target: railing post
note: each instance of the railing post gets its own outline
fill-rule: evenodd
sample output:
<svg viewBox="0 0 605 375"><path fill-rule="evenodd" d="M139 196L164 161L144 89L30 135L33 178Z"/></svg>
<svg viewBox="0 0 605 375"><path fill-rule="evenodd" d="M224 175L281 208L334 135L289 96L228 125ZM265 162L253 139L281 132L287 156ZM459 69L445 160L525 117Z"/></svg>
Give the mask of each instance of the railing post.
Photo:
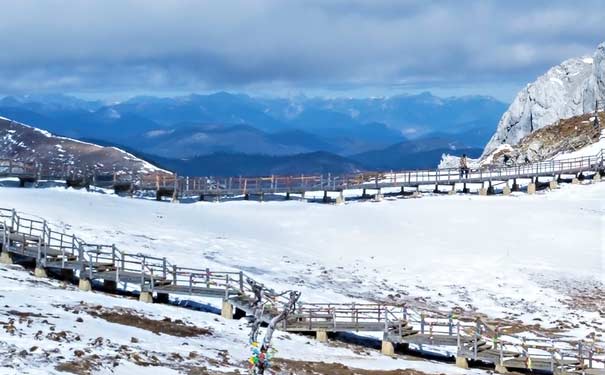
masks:
<svg viewBox="0 0 605 375"><path fill-rule="evenodd" d="M479 332L475 331L475 334L473 338L473 359L476 359L478 350L478 333Z"/></svg>
<svg viewBox="0 0 605 375"><path fill-rule="evenodd" d="M141 292L143 291L144 283L144 258L141 262L141 280L140 285L141 283L140 289L141 287ZM158 178L159 180L159 177Z"/></svg>
<svg viewBox="0 0 605 375"><path fill-rule="evenodd" d="M240 291L243 295L244 291L244 280L243 271L240 271L239 274L239 285Z"/></svg>
<svg viewBox="0 0 605 375"><path fill-rule="evenodd" d="M119 284L120 280L120 267L123 266L123 256L121 260L117 257L117 250L114 243L113 245L112 243L112 253L113 251L115 257L118 262L114 261L114 266L116 270L115 275L116 273L115 281L117 286ZM125 281L125 285L126 287L126 283Z"/></svg>
<svg viewBox="0 0 605 375"><path fill-rule="evenodd" d="M43 220L42 236L41 241L44 243L46 243L46 229L47 225L46 220ZM49 243L51 242L49 241L48 241Z"/></svg>
<svg viewBox="0 0 605 375"><path fill-rule="evenodd" d="M453 314L450 312L448 316L448 335L451 336L453 335Z"/></svg>
<svg viewBox="0 0 605 375"><path fill-rule="evenodd" d="M522 348L524 359L525 357L526 367L530 368L529 367L529 364L531 360L529 357L529 352L526 343L526 339L527 338L523 337L521 346Z"/></svg>
<svg viewBox="0 0 605 375"><path fill-rule="evenodd" d="M551 341L550 360L550 371L554 373L555 361L555 353L556 349L555 348L554 341Z"/></svg>
<svg viewBox="0 0 605 375"><path fill-rule="evenodd" d="M424 312L422 312L421 315L421 334L424 334L425 328L424 330L425 326L425 319Z"/></svg>
<svg viewBox="0 0 605 375"><path fill-rule="evenodd" d="M163 257L162 262L162 273L163 279L167 279L167 262L165 257Z"/></svg>
<svg viewBox="0 0 605 375"><path fill-rule="evenodd" d="M84 270L85 258L84 260L83 249L82 244L79 244L78 249L78 258L80 269L80 277L82 277L82 274Z"/></svg>
<svg viewBox="0 0 605 375"><path fill-rule="evenodd" d="M210 287L210 272L209 268L206 268L206 285L209 290Z"/></svg>
<svg viewBox="0 0 605 375"><path fill-rule="evenodd" d="M93 260L91 255L89 258L89 271L88 269L89 276L89 280L91 280L92 282L93 276Z"/></svg>
<svg viewBox="0 0 605 375"><path fill-rule="evenodd" d="M460 327L460 321L458 321L457 324L457 354L460 355L461 353L461 344Z"/></svg>
<svg viewBox="0 0 605 375"><path fill-rule="evenodd" d="M230 275L228 274L226 275L225 292L225 300L228 300L229 298L229 289Z"/></svg>
<svg viewBox="0 0 605 375"><path fill-rule="evenodd" d="M41 241L42 240L38 239L37 248L37 252L36 267L39 267L40 265L44 265L45 262L42 262L42 258L41 249L42 251Z"/></svg>
<svg viewBox="0 0 605 375"><path fill-rule="evenodd" d="M172 269L173 285L177 286L177 269L176 265L173 265Z"/></svg>

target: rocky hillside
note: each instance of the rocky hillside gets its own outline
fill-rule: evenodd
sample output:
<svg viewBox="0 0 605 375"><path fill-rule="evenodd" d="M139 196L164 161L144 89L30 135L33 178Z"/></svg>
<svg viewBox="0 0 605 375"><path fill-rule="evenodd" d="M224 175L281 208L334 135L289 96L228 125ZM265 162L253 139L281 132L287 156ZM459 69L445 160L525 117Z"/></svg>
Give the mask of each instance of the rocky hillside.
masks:
<svg viewBox="0 0 605 375"><path fill-rule="evenodd" d="M95 171L100 174L115 172L119 174L137 175L153 173L169 173L120 149L113 147L104 147L90 143L81 142L72 139L55 136L48 132L0 117L0 159L8 159L17 161L34 162L42 165L46 173L55 173L60 174L67 172L78 174L85 172Z"/></svg>
<svg viewBox="0 0 605 375"><path fill-rule="evenodd" d="M504 144L500 145L488 154L478 159L469 159L469 165L473 168L489 165L515 165L552 159L558 157L564 157L581 149L589 153L587 146L595 147L602 136L605 126L605 112L599 111L560 120L555 123L534 131L524 137L516 145ZM438 168L442 169L459 167L459 157L447 154L443 154ZM594 154L598 153L597 149Z"/></svg>
<svg viewBox="0 0 605 375"><path fill-rule="evenodd" d="M601 132L605 124L605 112L598 112L598 114L587 114L561 120L556 123L537 130L523 138L518 144L512 146L508 145L503 145L499 147L483 160L481 164L522 164L528 161L539 161L551 159L560 154L574 152L598 141Z"/></svg>
<svg viewBox="0 0 605 375"><path fill-rule="evenodd" d="M546 126L557 123L558 121L594 111L597 101L605 101L605 43L601 43L592 57L572 58L552 68L545 74L519 92L507 111L503 114L495 134L486 146L483 155L484 159L502 144L516 145L525 137L531 133Z"/></svg>

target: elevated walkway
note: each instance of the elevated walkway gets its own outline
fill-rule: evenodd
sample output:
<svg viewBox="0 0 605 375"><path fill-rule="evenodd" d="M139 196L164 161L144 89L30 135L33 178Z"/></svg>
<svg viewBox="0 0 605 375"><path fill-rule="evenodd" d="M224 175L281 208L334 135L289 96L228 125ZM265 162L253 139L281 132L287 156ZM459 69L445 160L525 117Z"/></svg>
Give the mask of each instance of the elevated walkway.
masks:
<svg viewBox="0 0 605 375"><path fill-rule="evenodd" d="M325 192L324 200L328 201L328 192L340 193L340 200L344 199L343 192L359 191L374 190L391 189L401 189L402 194L407 187L417 189L421 186L434 186L436 191L441 186L450 186L453 191L468 192L467 184L479 184L490 187L497 184L517 186L517 180L529 180L536 187L540 178L555 181L565 175L580 176L584 173L598 173L605 175L604 155L605 151L601 150L595 155L510 166L493 166L471 169L468 175L462 176L457 168L445 169L398 171L390 171L336 175L241 177L217 177L209 176L197 177L169 175L99 175L94 172L59 172L45 169L42 165L30 164L0 159L0 177L10 177L19 178L22 187L26 182L66 180L66 186L86 187L95 186L113 189L117 192L154 192L158 201L167 196L176 201L181 198L193 198L201 200L210 198L216 200L226 197L241 196L247 199L251 196L257 196L262 200L265 195L281 194L288 198L293 194L304 195L311 192Z"/></svg>
<svg viewBox="0 0 605 375"><path fill-rule="evenodd" d="M458 316L454 312L432 311L393 305L369 303L330 304L299 302L294 311L278 328L290 332L314 332L325 339L327 332L373 332L383 334L383 353L392 355L395 344L438 347L455 353L459 366L465 366L471 360L493 363L499 369L527 369L544 371L555 374L605 374L605 346L601 339L577 340L531 338L510 334L473 316ZM169 294L186 295L223 300L223 317L232 318L235 309L251 315L254 295L251 285L254 281L242 272L226 272L203 268L182 267L172 264L166 259L139 253L131 253L120 250L114 245L88 243L73 234L57 231L44 220L24 216L11 209L0 208L0 262L9 263L17 256L36 264L36 275L44 276L47 269L57 269L73 273L80 279L80 286L88 291L91 281L97 280L109 285L126 284L129 289L139 289L142 301L151 302L154 294L158 300L167 300ZM267 324L286 303L286 296L265 287L262 292L264 300L269 302L261 318Z"/></svg>

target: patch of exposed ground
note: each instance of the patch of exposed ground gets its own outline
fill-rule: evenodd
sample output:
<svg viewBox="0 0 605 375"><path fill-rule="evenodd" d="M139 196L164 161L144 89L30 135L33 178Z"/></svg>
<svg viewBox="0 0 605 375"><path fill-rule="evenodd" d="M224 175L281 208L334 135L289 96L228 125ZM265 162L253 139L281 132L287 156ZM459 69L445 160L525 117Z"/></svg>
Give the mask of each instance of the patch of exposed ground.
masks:
<svg viewBox="0 0 605 375"><path fill-rule="evenodd" d="M178 319L174 320L169 317L165 317L160 320L152 319L142 315L132 309L122 308L115 308L109 309L99 305L95 306L82 303L75 307L61 306L68 310L77 311L84 311L90 315L112 323L124 325L146 330L158 334L165 334L178 337L191 337L212 335L213 331L210 328L198 327Z"/></svg>
<svg viewBox="0 0 605 375"><path fill-rule="evenodd" d="M113 356L85 355L81 354L79 358L59 363L54 367L58 371L81 375L92 375L101 371L117 367L122 359L126 359L142 367L165 367L170 368L184 374L193 375L239 375L239 372L220 372L209 369L205 366L200 366L198 362L207 362L209 365L221 368L221 364L231 367L228 362L222 363L219 361L199 355L197 352L191 352L187 358L183 358L176 353L160 359L151 362L144 359L142 355L135 355L126 358L119 354ZM189 361L197 359L198 364ZM155 372L150 368L151 373Z"/></svg>
<svg viewBox="0 0 605 375"><path fill-rule="evenodd" d="M564 278L547 280L537 280L542 283L548 283L549 287L554 289L561 293L562 297L559 301L561 304L565 305L571 310L569 319L554 321L561 329L571 329L583 326L594 332L596 338L602 341L605 336L605 284L597 280L587 280L582 282L577 280L571 280ZM596 317L592 319L586 319L581 316L580 312L588 312L595 313ZM593 337L585 337L590 339Z"/></svg>
<svg viewBox="0 0 605 375"><path fill-rule="evenodd" d="M525 164L526 158L531 161L540 161L551 158L563 152L571 152L579 149L598 141L600 130L605 127L605 112L600 112L596 115L592 113L561 120L556 123L537 130L523 138L518 144L509 149L503 149L496 152L493 156L493 164Z"/></svg>
<svg viewBox="0 0 605 375"><path fill-rule="evenodd" d="M63 362L55 366L55 368L57 371L81 375L88 375L101 369L102 368L101 363L109 363L113 362L112 358L104 358L97 355L91 355L89 356L82 357L75 360Z"/></svg>
<svg viewBox="0 0 605 375"><path fill-rule="evenodd" d="M277 374L284 375L315 375L319 374L342 375L427 375L427 373L414 370L366 370L353 368L340 364L333 363L315 362L302 361L283 359L275 359L271 371Z"/></svg>

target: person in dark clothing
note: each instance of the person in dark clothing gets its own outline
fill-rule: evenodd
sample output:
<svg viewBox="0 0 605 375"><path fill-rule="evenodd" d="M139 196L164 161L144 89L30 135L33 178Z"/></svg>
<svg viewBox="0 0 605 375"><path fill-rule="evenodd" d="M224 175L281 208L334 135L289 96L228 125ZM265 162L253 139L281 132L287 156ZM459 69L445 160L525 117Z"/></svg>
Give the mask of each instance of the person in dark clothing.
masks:
<svg viewBox="0 0 605 375"><path fill-rule="evenodd" d="M464 177L467 178L469 177L469 173L468 162L466 154L463 154L461 158L460 159L460 178Z"/></svg>

